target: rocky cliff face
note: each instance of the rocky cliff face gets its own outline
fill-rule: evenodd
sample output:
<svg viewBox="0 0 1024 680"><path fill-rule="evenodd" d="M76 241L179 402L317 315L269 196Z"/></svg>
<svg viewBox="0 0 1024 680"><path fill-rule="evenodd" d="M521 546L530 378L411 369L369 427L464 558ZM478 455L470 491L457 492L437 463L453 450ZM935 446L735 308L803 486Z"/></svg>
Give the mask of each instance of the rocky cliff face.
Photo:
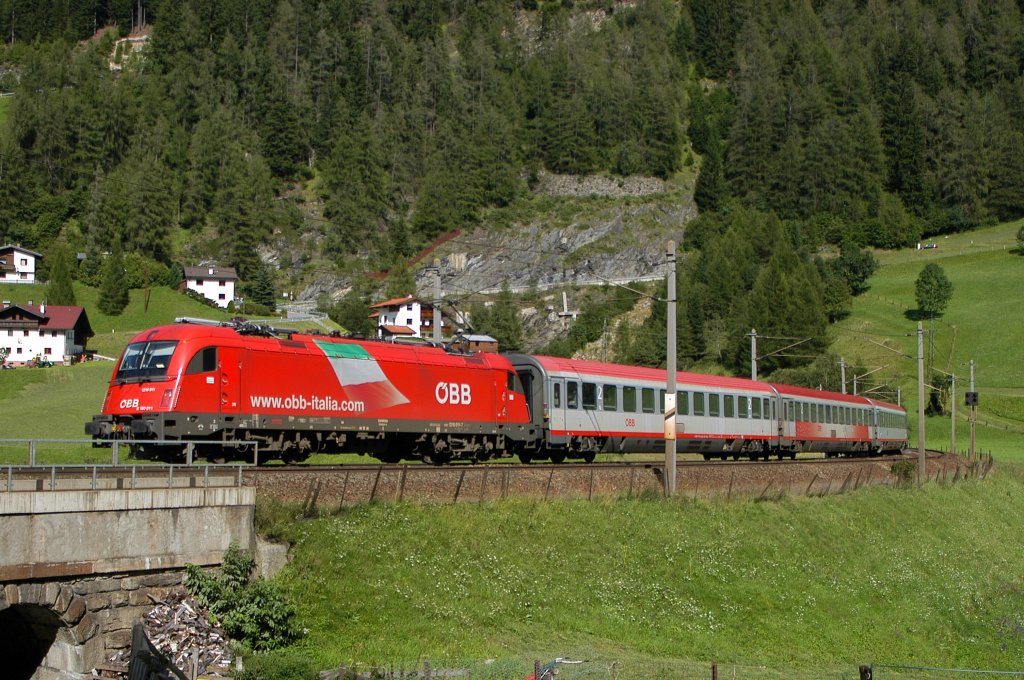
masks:
<svg viewBox="0 0 1024 680"><path fill-rule="evenodd" d="M588 285L660 279L666 275L665 247L669 240L681 241L686 223L697 216L696 208L686 187L669 187L659 178L576 177L542 174L534 193L556 199L551 207L525 222L503 225L485 224L445 242L419 264L415 276L418 295L431 300L436 284L436 274L425 266L440 259L442 295L462 299L476 293L496 293L506 284L512 292L543 291L563 286ZM343 276L320 275L299 293L298 300L313 301L324 295L337 300L350 290L351 282Z"/></svg>

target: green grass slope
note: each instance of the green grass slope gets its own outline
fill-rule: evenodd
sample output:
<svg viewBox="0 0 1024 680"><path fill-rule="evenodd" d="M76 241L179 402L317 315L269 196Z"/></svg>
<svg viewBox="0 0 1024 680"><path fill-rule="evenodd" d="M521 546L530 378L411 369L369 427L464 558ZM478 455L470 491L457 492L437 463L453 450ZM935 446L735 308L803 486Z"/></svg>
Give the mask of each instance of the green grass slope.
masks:
<svg viewBox="0 0 1024 680"><path fill-rule="evenodd" d="M1024 668L1024 546L1014 539L1024 528L1020 507L1024 486L1020 469L1001 469L987 480L928 486L923 491L876 488L828 498L789 498L776 502L714 502L622 500L615 502L509 502L456 506L370 505L312 521L289 521L273 531L293 541L293 561L282 576L310 633L294 649L329 669L341 663L397 664L426 658L437 668L496 659L502 673L472 677L523 677L534 659L589 658L582 667L565 667L560 677L708 677L710 662L739 666L738 678L853 678L860 663L1004 669Z"/></svg>
<svg viewBox="0 0 1024 680"><path fill-rule="evenodd" d="M914 284L924 265L932 261L940 265L954 286L953 297L941 318L923 322L927 332L925 347L926 364L957 376L957 449L968 447L967 409L963 405L963 394L968 387L969 361L974 359L976 387L980 394L977 435L977 445L999 456L1024 460L1024 356L1019 339L1024 336L1024 314L1019 313L1024 300L1024 258L1016 250L1015 234L1022 223L1015 222L935 240L939 248L878 253L880 268L869 281L870 291L855 299L851 316L836 326L834 350L846 359L871 369L888 366L874 376L902 388L903 402L911 416L912 439L916 437L917 381L917 321L906 314L916 308ZM930 447L950 448L949 416L928 418L925 439ZM926 381L932 379L926 368Z"/></svg>

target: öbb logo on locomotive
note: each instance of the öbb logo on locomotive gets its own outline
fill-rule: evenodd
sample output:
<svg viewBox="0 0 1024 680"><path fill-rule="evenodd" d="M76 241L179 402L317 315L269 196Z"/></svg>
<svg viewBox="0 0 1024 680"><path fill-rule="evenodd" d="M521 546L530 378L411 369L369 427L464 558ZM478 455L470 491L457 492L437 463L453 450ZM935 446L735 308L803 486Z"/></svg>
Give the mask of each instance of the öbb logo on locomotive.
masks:
<svg viewBox="0 0 1024 680"><path fill-rule="evenodd" d="M113 439L126 440L136 454L178 460L187 449L213 460L232 458L251 460L255 448L261 461L276 457L292 463L317 453L365 453L387 463L410 459L440 464L455 459L486 460L517 455L523 462L579 460L590 462L600 453L628 454L663 451L667 375L660 369L515 353L466 353L443 348L275 329L240 321L222 322L184 319L144 331L131 340L114 367L101 413L84 426L97 446L109 446ZM865 455L902 449L906 443L906 412L898 405L867 397L746 379L677 372L675 407L677 450L709 459L791 457L805 451L829 455Z"/></svg>
<svg viewBox="0 0 1024 680"><path fill-rule="evenodd" d="M472 402L471 388L469 384L461 384L440 382L436 385L435 392L435 398L439 404L464 405L470 405Z"/></svg>

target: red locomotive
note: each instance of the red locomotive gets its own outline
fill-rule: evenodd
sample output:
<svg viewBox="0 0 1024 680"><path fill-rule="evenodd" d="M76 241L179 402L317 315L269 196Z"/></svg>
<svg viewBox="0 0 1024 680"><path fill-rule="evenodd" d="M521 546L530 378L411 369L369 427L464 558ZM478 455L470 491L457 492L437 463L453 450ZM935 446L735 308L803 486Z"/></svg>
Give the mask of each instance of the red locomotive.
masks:
<svg viewBox="0 0 1024 680"><path fill-rule="evenodd" d="M100 445L114 439L128 440L139 454L180 455L188 444L215 461L235 451L244 455L255 445L263 458L278 457L292 463L317 452L365 452L387 463L410 458L438 464L461 458L479 462L517 454L522 461L579 459L589 462L600 452L656 452L664 449L665 370L521 354L457 353L427 344L413 345L281 331L246 323L181 321L142 332L125 349L112 376L102 413L85 426ZM790 457L805 451L852 455L903 449L907 441L906 414L902 407L857 396L742 379L681 372L677 374L676 414L678 451L702 454L706 459Z"/></svg>
<svg viewBox="0 0 1024 680"><path fill-rule="evenodd" d="M454 458L486 459L511 454L537 437L513 368L504 356L492 354L454 354L440 348L294 333L280 337L273 329L242 323L210 324L180 320L176 324L157 327L137 335L125 349L112 376L101 415L86 424L86 433L97 439L128 438L142 454L153 448L159 454L184 450L177 442L199 442L209 458L221 459L233 449L221 444L258 444L259 453L293 462L319 451L369 453L388 463L410 454L429 462L442 463Z"/></svg>

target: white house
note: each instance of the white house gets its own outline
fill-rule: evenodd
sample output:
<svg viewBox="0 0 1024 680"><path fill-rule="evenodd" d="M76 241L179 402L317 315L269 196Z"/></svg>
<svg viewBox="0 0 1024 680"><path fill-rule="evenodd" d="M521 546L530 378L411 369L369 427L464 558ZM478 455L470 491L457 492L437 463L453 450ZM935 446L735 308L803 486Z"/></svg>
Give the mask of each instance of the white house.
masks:
<svg viewBox="0 0 1024 680"><path fill-rule="evenodd" d="M395 298L371 305L371 309L377 310L371 316L377 319L378 337L409 336L430 339L433 333L433 306L424 303L411 295ZM442 335L445 330L444 318L442 320Z"/></svg>
<svg viewBox="0 0 1024 680"><path fill-rule="evenodd" d="M210 266L206 267L184 267L184 287L196 292L213 302L220 307L225 308L235 297L235 288L238 277L234 267L221 267Z"/></svg>
<svg viewBox="0 0 1024 680"><path fill-rule="evenodd" d="M7 363L23 365L40 356L54 363L74 363L85 353L85 346L89 338L94 335L84 309L76 306L17 304L5 304L0 310L0 354L6 354Z"/></svg>
<svg viewBox="0 0 1024 680"><path fill-rule="evenodd" d="M41 254L13 245L5 245L0 248L0 283L35 283L36 261L41 258Z"/></svg>

